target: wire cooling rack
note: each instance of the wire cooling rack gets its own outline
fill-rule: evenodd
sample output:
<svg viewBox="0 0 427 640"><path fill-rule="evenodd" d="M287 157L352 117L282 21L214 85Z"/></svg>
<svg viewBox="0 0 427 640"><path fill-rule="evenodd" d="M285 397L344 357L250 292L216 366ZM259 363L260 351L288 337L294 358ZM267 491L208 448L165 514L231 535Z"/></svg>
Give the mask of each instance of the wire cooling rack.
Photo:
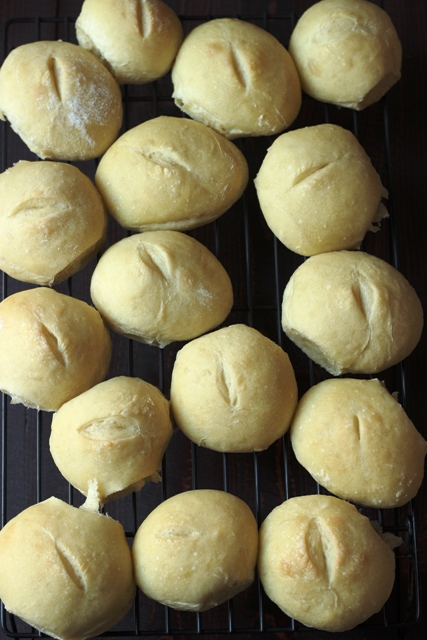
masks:
<svg viewBox="0 0 427 640"><path fill-rule="evenodd" d="M296 374L300 394L328 375L287 340L281 329L280 316L281 297L287 280L302 260L279 243L267 228L258 206L253 180L273 138L235 140L248 161L250 176L248 188L240 200L217 221L190 232L216 254L227 270L233 283L235 304L225 324L242 322L254 327L282 346L289 355ZM253 454L221 454L196 447L176 429L164 459L161 483L146 485L141 491L108 504L106 511L121 522L131 543L137 527L151 510L164 499L182 491L195 488L215 488L232 492L247 502L260 523L277 504L292 496L323 491L296 462L287 435L264 452ZM82 496L61 477L50 456L48 443L51 415L11 404L8 396L2 396L1 469L1 520L2 526L24 508L54 495L78 507L83 501ZM302 625L284 615L264 594L257 579L251 587L231 601L204 613L178 612L151 601L139 592L132 610L116 627L103 635L123 637L168 635L282 633L303 629ZM300 114L292 128L332 121L353 131L369 155L389 192L388 208L391 217L383 222L380 234L368 234L363 248L400 267L394 224L392 174L387 104L386 99L360 113L323 105L304 96ZM392 595L382 611L365 623L365 627L401 628L418 622L420 611L417 553L416 518L410 502L403 508L386 510L361 509L370 519L379 521L383 529L401 537L402 544L397 551L396 581ZM168 396L173 362L181 344L175 343L163 349L147 346L113 334L113 358L109 375L136 375L154 384ZM123 131L158 115L182 115L173 104L170 74L149 86L123 86L124 118ZM16 44L46 39L60 39L75 42L75 17L12 19L4 27L2 60ZM297 17L290 13L285 15L234 15L269 30L286 46ZM1 123L1 172L21 159L36 159L5 123ZM93 261L78 273L55 289L89 302L89 284L94 265ZM1 607L1 626L6 637L35 638L41 635ZM399 392L400 402L405 405L405 367L403 363L381 374L388 389ZM11 279L3 273L1 278L2 298L30 286ZM107 244L111 244L128 234L111 219ZM212 16L180 16L186 32ZM92 179L96 169L96 161L75 164Z"/></svg>

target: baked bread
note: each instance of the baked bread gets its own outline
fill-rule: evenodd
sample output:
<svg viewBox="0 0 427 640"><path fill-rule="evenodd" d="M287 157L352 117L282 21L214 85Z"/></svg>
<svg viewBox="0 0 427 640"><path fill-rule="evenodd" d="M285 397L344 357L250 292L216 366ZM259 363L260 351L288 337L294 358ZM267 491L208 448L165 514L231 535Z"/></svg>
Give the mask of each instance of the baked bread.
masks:
<svg viewBox="0 0 427 640"><path fill-rule="evenodd" d="M308 8L299 19L291 35L289 49L298 71L303 91L317 100L357 110L361 110L374 103L378 102L401 77L402 49L398 34L388 14L377 5L366 0L321 0Z"/></svg>
<svg viewBox="0 0 427 640"><path fill-rule="evenodd" d="M313 360L335 376L348 373L361 374L375 374L400 362L410 354L418 343L423 329L423 309L415 290L401 273L391 265L378 257L359 251L335 251L310 257L296 269L289 280L284 291L282 306L282 327L287 336Z"/></svg>
<svg viewBox="0 0 427 640"><path fill-rule="evenodd" d="M188 230L208 223L222 215L242 194L248 182L248 167L245 157L235 144L203 124L184 118L161 116L145 122L129 130L118 139L103 156L96 171L95 180L110 214L125 228L135 231L142 231L160 229Z"/></svg>
<svg viewBox="0 0 427 640"><path fill-rule="evenodd" d="M88 497L90 487L95 485L101 505L114 499L140 489L149 481L159 482L163 456L172 434L172 427L169 411L169 403L161 392L154 386L140 379L126 376L119 376L102 382L64 404L53 416L49 444L53 459L63 476L84 495Z"/></svg>
<svg viewBox="0 0 427 640"><path fill-rule="evenodd" d="M321 124L289 131L276 138L263 161L255 181L256 190L262 212L268 225L278 239L291 250L301 255L308 256L330 251L359 248L366 232L378 230L380 220L389 214L380 199L388 196L380 177L364 150L353 133L337 125L331 124Z"/></svg>
<svg viewBox="0 0 427 640"><path fill-rule="evenodd" d="M232 284L226 271L217 258L201 242L179 231L159 230L145 232L127 237L109 247L100 259L93 273L91 284L91 294L94 304L110 327L116 332L132 339L162 347L174 341L190 340L216 327L224 321L231 309L233 302Z"/></svg>
<svg viewBox="0 0 427 640"><path fill-rule="evenodd" d="M95 56L77 45L61 41L38 41L19 46L9 53L0 70L0 118L9 121L12 128L21 138L31 151L41 158L61 160L86 160L95 158L103 154L116 138L122 123L122 100L119 86L111 74Z"/></svg>
<svg viewBox="0 0 427 640"><path fill-rule="evenodd" d="M177 106L193 118L211 127L228 138L277 134L289 127L297 117L301 106L301 90L300 81L293 60L284 46L271 34L254 24L241 20L229 18L216 18L195 27L183 41L172 69L173 97Z"/></svg>
<svg viewBox="0 0 427 640"><path fill-rule="evenodd" d="M100 635L121 620L131 608L136 591L130 550L122 525L112 518L81 508L74 507L56 498L52 497L24 510L6 524L0 533L0 596L6 609L43 633L62 640L83 639Z"/></svg>
<svg viewBox="0 0 427 640"><path fill-rule="evenodd" d="M201 446L218 451L229 452L249 452L265 450L288 430L298 397L297 385L292 365L287 354L278 345L255 329L243 324L236 324L215 331L195 339L185 345L178 353L173 367L170 394L172 412L176 423L189 439Z"/></svg>
<svg viewBox="0 0 427 640"><path fill-rule="evenodd" d="M111 341L109 333L98 311L81 300L57 292L47 287L38 287L12 294L0 303L0 389L12 397L12 403L22 403L28 407L54 412L65 402L85 391L105 378L109 367L111 355Z"/></svg>
<svg viewBox="0 0 427 640"><path fill-rule="evenodd" d="M147 596L174 609L192 611L206 611L230 599L250 586L254 580L258 546L258 530L255 518L248 505L238 497L226 492L217 490L199 489L178 494L166 500L153 510L137 530L132 549L136 583Z"/></svg>
<svg viewBox="0 0 427 640"><path fill-rule="evenodd" d="M337 496L362 505L378 508L393 508L402 506L417 494L423 479L427 444L398 402L378 379L365 380L342 378L324 380L309 389L300 400L293 418L290 431L292 446L296 457L318 483Z"/></svg>
<svg viewBox="0 0 427 640"><path fill-rule="evenodd" d="M353 505L335 497L316 494L291 498L274 509L263 522L260 528L258 570L262 585L268 597L288 615L307 626L330 632L341 632L349 630L366 620L379 611L390 596L395 578L395 555L389 546L398 546L401 540L390 534L384 540L367 518L357 511Z"/></svg>
<svg viewBox="0 0 427 640"><path fill-rule="evenodd" d="M106 241L107 217L101 197L91 180L76 167L65 163L42 161L33 162L21 161L0 175L0 197L2 204L0 211L0 223L2 231L0 238L0 268L10 276L22 281L42 285L53 285L65 280L85 266Z"/></svg>
<svg viewBox="0 0 427 640"><path fill-rule="evenodd" d="M169 71L183 38L183 30L180 20L173 10L162 0L84 0L80 13L76 21L76 36L80 45L98 57L111 72L119 84L144 84L158 79Z"/></svg>

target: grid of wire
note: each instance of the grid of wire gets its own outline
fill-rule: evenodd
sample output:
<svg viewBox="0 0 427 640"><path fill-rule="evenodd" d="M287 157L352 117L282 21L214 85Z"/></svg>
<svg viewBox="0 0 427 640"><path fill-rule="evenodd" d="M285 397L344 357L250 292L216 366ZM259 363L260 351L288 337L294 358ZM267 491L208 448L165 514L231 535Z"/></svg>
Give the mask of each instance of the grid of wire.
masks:
<svg viewBox="0 0 427 640"><path fill-rule="evenodd" d="M224 264L233 282L235 304L226 324L243 322L259 330L282 346L288 352L295 369L300 393L327 375L287 341L282 332L280 314L281 298L286 281L302 259L285 249L270 233L260 213L252 180L272 140L265 138L236 140L248 161L251 180L242 199L218 220L190 233L210 248ZM181 491L196 488L217 488L237 494L248 503L260 524L273 507L294 495L324 491L295 462L287 435L264 452L252 454L221 454L201 449L189 441L177 429L164 459L161 484L144 487L142 491L108 505L108 513L122 522L130 542L143 519L159 502ZM38 502L54 494L78 507L83 497L61 478L50 457L48 447L50 415L10 404L9 398L2 394L1 469L1 526L32 502ZM178 612L153 602L138 592L133 609L119 625L105 635L123 637L173 635L291 632L303 627L279 610L264 594L257 579L250 588L227 603L205 613ZM351 129L365 147L390 192L388 207L391 216L384 230L367 239L365 249L391 262L398 268L399 260L394 221L387 100L371 108L368 114L337 110L304 97L301 113L293 127L332 121ZM384 610L365 624L372 626L401 627L416 623L420 614L420 600L417 557L416 518L410 503L403 508L378 511L362 509L371 519L378 520L383 529L402 537L402 544L398 551L395 588ZM181 344L173 344L162 350L113 336L113 361L110 375L135 375L154 383L167 395L175 356ZM148 86L123 88L125 130L147 119L161 115L180 115L171 98L170 75ZM12 20L5 25L3 60L14 43L57 38L75 42L73 17L45 19ZM286 45L297 17L293 13L284 15L243 15L235 16L262 26ZM89 264L83 271L57 287L60 291L90 301L87 287L94 264ZM34 638L40 635L1 607L2 630L7 637ZM1 171L23 157L16 157L8 136L14 136L7 124L1 123ZM383 375L391 388L398 389L403 406L406 396L404 364ZM2 273L2 298L26 287ZM212 16L180 16L186 31ZM128 234L111 221L108 245ZM96 161L78 166L92 178L96 169ZM22 147L26 159L35 159Z"/></svg>

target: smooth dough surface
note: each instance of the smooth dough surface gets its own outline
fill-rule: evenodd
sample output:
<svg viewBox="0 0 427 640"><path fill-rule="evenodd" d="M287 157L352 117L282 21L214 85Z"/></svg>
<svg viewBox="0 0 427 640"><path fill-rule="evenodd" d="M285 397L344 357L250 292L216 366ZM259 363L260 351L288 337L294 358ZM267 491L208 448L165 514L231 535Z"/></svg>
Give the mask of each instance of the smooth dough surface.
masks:
<svg viewBox="0 0 427 640"><path fill-rule="evenodd" d="M178 353L173 368L170 394L172 411L175 421L184 433L197 444L213 450L229 452L250 452L264 450L287 431L298 399L297 385L292 365L287 354L278 345L255 329L240 323L217 330L188 342Z"/></svg>
<svg viewBox="0 0 427 640"><path fill-rule="evenodd" d="M173 97L178 107L193 118L209 126L229 138L269 135L281 132L290 126L298 115L301 105L301 85L294 63L286 48L271 34L254 24L241 20L229 18L217 18L196 26L183 41L172 69Z"/></svg>
<svg viewBox="0 0 427 640"><path fill-rule="evenodd" d="M10 276L22 281L49 286L63 281L84 267L103 245L106 239L107 219L105 208L100 195L92 181L75 166L65 163L46 161L29 162L20 161L0 175L0 223L2 231L0 235L0 268Z"/></svg>
<svg viewBox="0 0 427 640"><path fill-rule="evenodd" d="M410 354L418 343L423 329L423 309L418 295L405 277L389 263L373 255L360 251L335 251L310 257L295 270L285 288L282 305L282 326L287 336L313 360L335 376L347 373L372 374L382 371L400 362Z"/></svg>
<svg viewBox="0 0 427 640"><path fill-rule="evenodd" d="M364 380L343 378L325 380L310 388L300 400L293 418L290 431L292 446L298 460L305 467L318 483L337 496L362 505L378 508L395 508L405 504L417 494L424 476L424 463L427 450L427 444L398 402L378 379Z"/></svg>
<svg viewBox="0 0 427 640"><path fill-rule="evenodd" d="M172 424L170 419L169 404L165 397L156 387L140 379L127 376L119 376L102 382L64 404L53 416L49 443L52 456L63 476L82 493L87 496L93 483L96 487L99 500L101 504L142 488L147 481L159 482L163 456L172 434Z"/></svg>
<svg viewBox="0 0 427 640"><path fill-rule="evenodd" d="M111 74L95 56L78 45L62 41L37 41L18 46L9 53L0 70L0 118L8 120L12 128L21 138L31 151L43 159L70 160L88 160L101 156L117 137L122 123L122 98L119 86Z"/></svg>
<svg viewBox="0 0 427 640"><path fill-rule="evenodd" d="M159 230L135 234L125 238L109 247L100 259L93 273L91 284L91 294L94 304L111 328L118 333L137 340L162 347L174 341L190 340L220 325L230 312L233 302L233 293L231 281L224 267L209 249L192 237L179 231Z"/></svg>
<svg viewBox="0 0 427 640"><path fill-rule="evenodd" d="M26 406L48 411L55 411L65 402L85 391L105 378L109 367L111 355L111 340L109 332L97 310L83 301L60 293L47 287L36 287L7 296L0 304L0 389L12 397L12 403L22 403Z"/></svg>
<svg viewBox="0 0 427 640"><path fill-rule="evenodd" d="M386 542L367 519L351 504L335 497L316 494L291 498L274 509L263 522L260 529L258 569L261 582L269 598L288 615L309 627L332 632L341 632L349 630L362 623L380 610L390 596L395 578L395 558L390 546L398 546L401 540L390 534Z"/></svg>
<svg viewBox="0 0 427 640"><path fill-rule="evenodd" d="M289 49L298 70L303 91L318 100L357 110L361 110L381 99L385 94L401 77L402 47L396 30L388 14L376 4L363 0L321 0L308 8L299 19L290 38Z"/></svg>
<svg viewBox="0 0 427 640"><path fill-rule="evenodd" d="M380 220L389 214L380 199L388 195L367 154L353 133L337 125L331 124L321 124L285 132L274 141L263 161L255 181L256 190L262 212L269 227L282 243L291 250L301 255L308 256L329 251L358 248L368 230L376 232Z"/></svg>
<svg viewBox="0 0 427 640"><path fill-rule="evenodd" d="M235 144L205 125L186 118L162 116L147 121L127 131L114 143L101 159L94 178L110 213L124 228L136 231L159 229L187 230L206 224L219 217L240 198L248 182L248 164L243 154Z"/></svg>
<svg viewBox="0 0 427 640"><path fill-rule="evenodd" d="M217 490L199 489L178 494L166 500L153 510L142 523L137 531L132 548L136 583L147 596L177 610L196 611L206 611L226 601L249 587L254 580L258 546L258 530L255 518L248 505L238 497L226 492Z"/></svg>
<svg viewBox="0 0 427 640"><path fill-rule="evenodd" d="M173 10L163 0L84 0L80 13L76 21L76 36L80 45L98 57L111 72L119 84L142 84L154 81L167 73L170 69L183 38L183 30L181 22Z"/></svg>
<svg viewBox="0 0 427 640"><path fill-rule="evenodd" d="M131 553L121 524L108 516L71 506L59 499L52 497L24 510L6 524L0 533L0 596L7 610L49 636L66 640L83 639L100 635L115 625L131 608L136 589L133 573Z"/></svg>

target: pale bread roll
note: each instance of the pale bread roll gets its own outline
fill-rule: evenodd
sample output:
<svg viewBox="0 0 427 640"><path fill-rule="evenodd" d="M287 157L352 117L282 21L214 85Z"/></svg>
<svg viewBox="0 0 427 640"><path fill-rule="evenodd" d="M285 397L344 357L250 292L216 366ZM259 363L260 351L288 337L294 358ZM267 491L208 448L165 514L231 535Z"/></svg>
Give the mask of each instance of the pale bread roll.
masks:
<svg viewBox="0 0 427 640"><path fill-rule="evenodd" d="M349 630L362 623L380 610L390 596L395 578L395 557L391 548L399 545L401 540L390 534L382 537L365 516L349 503L335 497L317 494L291 498L274 509L263 522L260 529L259 542L258 573L263 587L268 597L289 616L309 627L332 632L341 632Z"/></svg>
<svg viewBox="0 0 427 640"><path fill-rule="evenodd" d="M405 504L417 494L423 479L427 444L398 402L378 379L366 380L343 378L325 380L310 388L300 400L293 418L290 431L292 446L296 457L318 483L337 496L362 505L379 508L395 508Z"/></svg>
<svg viewBox="0 0 427 640"><path fill-rule="evenodd" d="M78 509L56 498L52 497L24 510L6 524L0 533L0 596L7 610L47 635L64 640L83 639L100 635L112 627L124 617L131 608L136 591L131 554L122 525L112 518L82 508Z"/></svg>
<svg viewBox="0 0 427 640"><path fill-rule="evenodd" d="M91 294L94 304L110 327L118 333L139 341L162 347L174 341L190 340L220 325L228 315L233 303L233 293L231 281L224 267L209 249L192 237L178 231L159 230L145 232L127 237L109 247L100 259L93 273L91 284Z"/></svg>
<svg viewBox="0 0 427 640"><path fill-rule="evenodd" d="M170 394L173 417L180 428L192 441L201 446L218 451L229 452L249 452L265 450L288 430L298 397L297 384L293 368L288 356L281 347L255 329L243 324L236 324L218 330L195 339L185 345L178 353L173 367Z"/></svg>
<svg viewBox="0 0 427 640"><path fill-rule="evenodd" d="M359 251L336 251L310 257L293 273L285 288L282 305L282 327L287 336L313 360L335 376L347 373L372 374L382 371L400 362L410 354L418 343L423 329L423 309L416 292L404 276L390 264L375 256Z"/></svg>
<svg viewBox="0 0 427 640"><path fill-rule="evenodd" d="M183 30L180 20L173 10L163 0L84 0L80 13L76 21L76 36L80 45L98 57L111 72L119 84L144 84L160 78L169 71L183 38Z"/></svg>
<svg viewBox="0 0 427 640"><path fill-rule="evenodd" d="M84 267L106 241L107 217L101 197L92 181L77 168L70 164L47 161L21 161L0 175L0 223L2 231L0 238L0 268L10 276L22 281L42 285L53 285L63 281Z"/></svg>
<svg viewBox="0 0 427 640"><path fill-rule="evenodd" d="M172 426L169 409L169 402L157 388L142 379L125 376L119 376L102 382L64 404L53 416L49 444L53 459L63 476L84 495L88 496L91 486L95 486L101 505L133 491L139 491L148 481L159 482L163 456L172 434Z"/></svg>
<svg viewBox="0 0 427 640"><path fill-rule="evenodd" d="M308 8L299 19L290 38L289 49L299 73L302 88L305 93L318 100L357 110L361 110L380 100L401 77L402 47L396 30L388 14L376 4L363 0L321 0Z"/></svg>
<svg viewBox="0 0 427 640"><path fill-rule="evenodd" d="M255 518L248 505L238 497L226 492L217 490L199 489L178 494L166 500L153 510L137 530L132 549L136 583L147 596L174 609L192 611L206 611L230 599L250 586L254 580L258 546L258 530Z"/></svg>
<svg viewBox="0 0 427 640"><path fill-rule="evenodd" d="M98 311L82 301L46 287L39 287L12 294L0 303L0 389L12 397L12 403L22 403L28 407L54 412L64 403L104 379L109 367L111 355L111 337Z"/></svg>
<svg viewBox="0 0 427 640"><path fill-rule="evenodd" d="M389 214L380 199L388 195L367 154L353 133L337 125L331 124L321 124L287 132L276 138L263 161L255 181L256 190L262 212L268 225L278 239L291 250L301 255L308 256L330 251L359 248L367 231L376 231L380 220Z"/></svg>
<svg viewBox="0 0 427 640"><path fill-rule="evenodd" d="M173 97L178 107L193 118L209 126L229 138L277 134L289 127L297 117L301 106L301 90L300 81L293 61L287 50L274 36L258 26L242 20L227 18L216 18L195 27L184 40L172 68Z"/></svg>
<svg viewBox="0 0 427 640"><path fill-rule="evenodd" d="M95 158L103 154L116 138L122 123L122 99L119 86L111 74L95 56L77 45L61 41L38 41L19 46L10 52L0 70L0 118L9 121L12 128L32 151L41 158L61 160L86 160Z"/></svg>
<svg viewBox="0 0 427 640"><path fill-rule="evenodd" d="M118 139L103 156L96 171L95 180L110 214L125 228L136 231L160 229L188 230L208 223L220 216L240 198L248 182L248 167L244 155L233 143L203 124L184 118L162 116L147 121L129 130Z"/></svg>

